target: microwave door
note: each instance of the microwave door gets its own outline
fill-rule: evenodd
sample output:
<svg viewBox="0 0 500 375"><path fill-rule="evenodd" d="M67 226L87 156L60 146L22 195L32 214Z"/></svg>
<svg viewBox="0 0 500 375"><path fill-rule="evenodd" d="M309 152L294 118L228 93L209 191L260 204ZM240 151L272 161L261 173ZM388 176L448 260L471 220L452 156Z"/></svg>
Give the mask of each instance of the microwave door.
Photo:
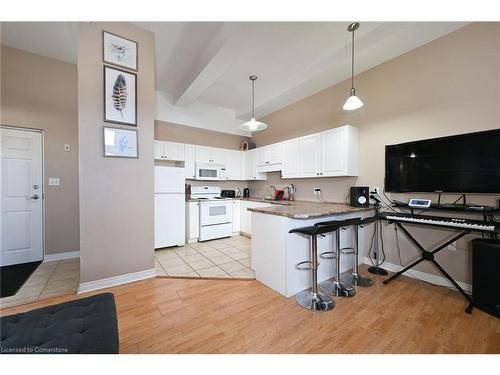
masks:
<svg viewBox="0 0 500 375"><path fill-rule="evenodd" d="M198 171L197 175L198 179L203 180L217 180L218 178L218 173L217 169L209 168L199 168Z"/></svg>

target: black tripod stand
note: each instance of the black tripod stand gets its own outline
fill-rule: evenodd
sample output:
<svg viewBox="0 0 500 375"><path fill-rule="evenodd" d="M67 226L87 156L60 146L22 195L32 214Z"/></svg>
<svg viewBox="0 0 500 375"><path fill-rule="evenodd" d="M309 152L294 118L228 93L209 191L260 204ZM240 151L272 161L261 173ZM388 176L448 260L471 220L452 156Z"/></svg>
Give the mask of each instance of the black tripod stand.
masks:
<svg viewBox="0 0 500 375"><path fill-rule="evenodd" d="M375 230L374 235L374 255L375 265L368 268L368 272L372 273L372 274L385 276L389 273L384 269L380 267L381 263L380 264L379 251L379 220L378 220L380 201L373 196L371 197L377 201L374 207L376 211L376 218L374 222Z"/></svg>

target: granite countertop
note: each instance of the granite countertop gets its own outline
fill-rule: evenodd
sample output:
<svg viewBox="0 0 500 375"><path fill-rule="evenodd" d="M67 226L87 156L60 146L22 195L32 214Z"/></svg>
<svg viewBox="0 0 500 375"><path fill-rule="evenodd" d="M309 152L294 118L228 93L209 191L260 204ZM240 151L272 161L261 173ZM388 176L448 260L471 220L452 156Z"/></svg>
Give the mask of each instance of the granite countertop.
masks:
<svg viewBox="0 0 500 375"><path fill-rule="evenodd" d="M286 205L274 205L273 207L251 208L247 210L254 212L272 215L283 216L295 219L309 219L348 213L372 210L374 208L352 207L346 204L342 203L315 202L297 201L293 201L292 204Z"/></svg>
<svg viewBox="0 0 500 375"><path fill-rule="evenodd" d="M283 205L283 206L287 205L291 205L295 203L295 201L290 201L282 200L276 201L268 199L265 199L261 197L236 197L234 198L230 198L228 199L239 200L250 201L266 203L277 205ZM189 202L200 202L198 201L200 200L191 198L187 201Z"/></svg>

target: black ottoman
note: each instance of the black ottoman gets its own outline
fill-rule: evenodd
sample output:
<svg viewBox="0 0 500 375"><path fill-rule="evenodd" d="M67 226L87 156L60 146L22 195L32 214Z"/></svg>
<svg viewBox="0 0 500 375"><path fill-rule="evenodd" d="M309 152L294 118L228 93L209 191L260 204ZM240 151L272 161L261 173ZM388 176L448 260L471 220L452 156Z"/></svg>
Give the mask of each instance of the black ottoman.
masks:
<svg viewBox="0 0 500 375"><path fill-rule="evenodd" d="M0 353L25 353L29 354L42 353L119 353L119 340L115 301L112 293L104 293L93 296L13 315L0 318Z"/></svg>

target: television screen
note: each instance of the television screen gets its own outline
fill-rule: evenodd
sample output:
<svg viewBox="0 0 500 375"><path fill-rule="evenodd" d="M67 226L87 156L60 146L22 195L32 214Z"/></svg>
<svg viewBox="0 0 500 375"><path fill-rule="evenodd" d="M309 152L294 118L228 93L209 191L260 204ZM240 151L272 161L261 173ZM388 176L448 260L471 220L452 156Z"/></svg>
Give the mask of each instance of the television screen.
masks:
<svg viewBox="0 0 500 375"><path fill-rule="evenodd" d="M438 192L461 193L500 193L500 129L494 130L425 140L386 146L386 161L385 190L391 192Z"/></svg>

